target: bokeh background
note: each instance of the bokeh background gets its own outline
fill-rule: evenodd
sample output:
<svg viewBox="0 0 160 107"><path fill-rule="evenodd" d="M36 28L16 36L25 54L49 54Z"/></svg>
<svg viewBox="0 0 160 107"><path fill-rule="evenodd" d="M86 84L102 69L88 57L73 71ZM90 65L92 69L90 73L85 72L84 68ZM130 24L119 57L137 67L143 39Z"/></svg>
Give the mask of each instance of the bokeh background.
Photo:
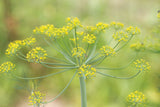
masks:
<svg viewBox="0 0 160 107"><path fill-rule="evenodd" d="M137 38L143 41L146 36L152 36L152 29L157 22L157 12L160 8L160 0L23 0L19 1L15 0L1 0L0 3L0 63L10 60L14 60L17 66L17 72L23 72L28 73L33 75L31 76L39 76L51 71L37 64L29 64L15 58L11 59L5 56L5 51L9 42L19 39L23 39L32 35L33 35L32 30L37 26L44 24L53 24L58 27L64 26L66 17L74 16L79 18L81 22L85 25L93 25L98 22L102 22L109 23L113 21L123 22L126 27L130 25L137 26L141 29L141 34ZM156 53L141 52L139 56L144 58L151 63L152 67L151 72L141 74L135 78L130 80L120 80L116 79L108 78L98 75L93 79L87 81L87 89L88 107L126 107L126 96L132 92L136 90L140 91L144 93L148 99L149 103L148 107L160 107L160 64L159 62L160 58L160 54ZM29 86L27 81L22 81L11 78L6 75L0 74L0 107L32 107L28 103L28 96L31 94L26 90ZM55 76L51 77L38 81L38 88L44 93L46 93L46 99L49 99L57 95L63 88L67 83L71 77L73 73L65 73ZM44 105L46 107L80 107L80 89L79 82L78 78L75 78L72 83L62 96L52 103ZM123 49L117 57L110 59L106 61L101 65L108 67L118 67L126 64L133 58L135 53L130 49L128 45ZM107 71L110 73L117 75L122 76L129 73L134 71L133 67L129 67L126 71ZM132 43L138 39L134 39L130 42ZM52 55L58 56L56 52Z"/></svg>

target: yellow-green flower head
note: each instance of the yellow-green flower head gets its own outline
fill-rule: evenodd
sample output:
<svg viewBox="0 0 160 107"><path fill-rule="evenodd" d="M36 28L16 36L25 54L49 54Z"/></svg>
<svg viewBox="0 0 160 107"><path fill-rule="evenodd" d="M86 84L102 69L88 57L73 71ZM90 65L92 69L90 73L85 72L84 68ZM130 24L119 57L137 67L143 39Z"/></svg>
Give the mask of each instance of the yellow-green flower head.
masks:
<svg viewBox="0 0 160 107"><path fill-rule="evenodd" d="M87 34L87 35L83 37L83 41L88 43L91 44L95 43L96 38L97 37L92 34Z"/></svg>
<svg viewBox="0 0 160 107"><path fill-rule="evenodd" d="M97 30L100 31L105 31L106 28L109 28L109 25L101 22L100 22L96 24Z"/></svg>
<svg viewBox="0 0 160 107"><path fill-rule="evenodd" d="M131 93L127 96L127 102L131 104L129 105L134 105L132 106L139 105L144 105L145 104L147 100L145 96L142 92L136 91Z"/></svg>
<svg viewBox="0 0 160 107"><path fill-rule="evenodd" d="M60 28L56 28L52 25L46 24L48 25L43 25L38 28L37 26L33 31L33 32L37 33L44 34L49 37L53 36L54 37L59 37L63 36L68 35L68 28L64 26L65 27Z"/></svg>
<svg viewBox="0 0 160 107"><path fill-rule="evenodd" d="M136 51L141 51L145 50L145 46L144 43L138 41L138 42L130 45L130 48Z"/></svg>
<svg viewBox="0 0 160 107"><path fill-rule="evenodd" d="M79 69L79 73L78 71L79 75L79 76L83 76L83 73L87 78L91 78L96 76L95 73L96 73L96 69L93 67L90 66L92 65L82 65Z"/></svg>
<svg viewBox="0 0 160 107"><path fill-rule="evenodd" d="M118 42L123 41L127 41L128 40L128 36L127 33L126 33L122 31L119 31L117 32L112 35L114 39L120 41Z"/></svg>
<svg viewBox="0 0 160 107"><path fill-rule="evenodd" d="M112 27L116 30L122 29L124 26L124 24L119 22L111 22L110 25Z"/></svg>
<svg viewBox="0 0 160 107"><path fill-rule="evenodd" d="M140 34L140 29L136 27L131 26L127 28L126 27L126 32L131 35L135 35Z"/></svg>
<svg viewBox="0 0 160 107"><path fill-rule="evenodd" d="M93 34L97 32L97 27L95 26L87 26L85 27L84 28L85 32Z"/></svg>
<svg viewBox="0 0 160 107"><path fill-rule="evenodd" d="M65 20L68 22L67 27L70 31L71 30L74 28L78 27L82 27L82 25L78 18L76 17L69 17Z"/></svg>
<svg viewBox="0 0 160 107"><path fill-rule="evenodd" d="M102 46L102 48L100 48L100 53L104 56L112 56L116 54L116 53L112 47L108 46Z"/></svg>
<svg viewBox="0 0 160 107"><path fill-rule="evenodd" d="M31 96L29 96L28 100L29 98L29 103L32 105L37 105L42 103L45 98L46 95L42 93L39 91L35 91L31 93Z"/></svg>
<svg viewBox="0 0 160 107"><path fill-rule="evenodd" d="M20 50L22 43L22 41L20 40L15 40L17 41L10 42L7 49L6 50L5 54L8 55L12 55L16 54L17 51Z"/></svg>
<svg viewBox="0 0 160 107"><path fill-rule="evenodd" d="M158 18L160 18L160 12L158 12L157 17Z"/></svg>
<svg viewBox="0 0 160 107"><path fill-rule="evenodd" d="M29 37L23 40L22 41L22 45L26 46L30 46L34 44L36 41L36 39L31 37Z"/></svg>
<svg viewBox="0 0 160 107"><path fill-rule="evenodd" d="M0 68L0 72L4 73L2 72L4 72L8 73L6 72L11 72L15 70L15 64L11 63L13 62L7 61L9 62L6 62L2 64L1 64Z"/></svg>
<svg viewBox="0 0 160 107"><path fill-rule="evenodd" d="M73 48L72 52L72 56L80 57L85 56L83 55L87 52L81 47L76 47L78 48Z"/></svg>
<svg viewBox="0 0 160 107"><path fill-rule="evenodd" d="M139 59L141 60L137 60L133 63L135 64L138 71L143 71L147 72L151 70L151 68L150 64L143 59Z"/></svg>
<svg viewBox="0 0 160 107"><path fill-rule="evenodd" d="M40 27L36 27L33 31L35 33L45 34L49 36L51 36L52 33L54 29L54 25L46 24L48 25L41 25Z"/></svg>
<svg viewBox="0 0 160 107"><path fill-rule="evenodd" d="M61 27L63 28L55 28L52 35L55 37L61 37L67 35L68 35L68 29L65 27Z"/></svg>
<svg viewBox="0 0 160 107"><path fill-rule="evenodd" d="M82 30L82 32L77 32L75 33L79 36L83 36L85 34Z"/></svg>
<svg viewBox="0 0 160 107"><path fill-rule="evenodd" d="M29 62L40 62L46 59L47 54L45 50L44 49L40 47L37 47L31 50L27 53L26 58L27 58Z"/></svg>

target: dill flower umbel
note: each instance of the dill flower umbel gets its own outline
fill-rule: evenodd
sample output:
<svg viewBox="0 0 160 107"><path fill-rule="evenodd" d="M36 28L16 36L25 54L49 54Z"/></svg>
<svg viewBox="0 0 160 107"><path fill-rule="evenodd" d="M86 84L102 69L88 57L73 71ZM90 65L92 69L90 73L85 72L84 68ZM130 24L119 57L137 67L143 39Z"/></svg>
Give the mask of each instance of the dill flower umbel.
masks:
<svg viewBox="0 0 160 107"><path fill-rule="evenodd" d="M151 67L150 64L143 59L139 59L141 60L137 60L133 63L135 64L138 71L145 71L146 72L150 71Z"/></svg>
<svg viewBox="0 0 160 107"><path fill-rule="evenodd" d="M112 35L114 39L120 41L118 42L123 41L127 41L128 40L128 36L125 32L121 31L117 32Z"/></svg>
<svg viewBox="0 0 160 107"><path fill-rule="evenodd" d="M124 26L124 24L119 22L111 22L110 25L112 27L116 30L122 29Z"/></svg>
<svg viewBox="0 0 160 107"><path fill-rule="evenodd" d="M22 41L22 45L26 46L30 46L34 44L36 41L36 39L31 37L29 37L23 40Z"/></svg>
<svg viewBox="0 0 160 107"><path fill-rule="evenodd" d="M8 55L12 55L16 54L17 51L20 50L22 43L22 41L20 40L15 40L17 41L10 42L8 46L8 49L7 49L5 54Z"/></svg>
<svg viewBox="0 0 160 107"><path fill-rule="evenodd" d="M7 61L9 62L6 62L2 64L1 64L0 68L0 72L3 72L1 73L6 72L11 72L15 70L15 64L11 63L13 62Z"/></svg>
<svg viewBox="0 0 160 107"><path fill-rule="evenodd" d="M131 48L136 51L138 51L145 50L145 46L144 43L138 41L138 42L130 45L130 49Z"/></svg>
<svg viewBox="0 0 160 107"><path fill-rule="evenodd" d="M105 56L110 56L111 55L112 56L116 54L116 53L112 47L108 46L102 46L102 48L100 48L100 53Z"/></svg>
<svg viewBox="0 0 160 107"><path fill-rule="evenodd" d="M72 52L72 56L82 57L86 52L82 47L76 47L78 48L73 48Z"/></svg>
<svg viewBox="0 0 160 107"><path fill-rule="evenodd" d="M31 50L27 53L26 58L27 58L29 62L40 62L46 59L47 54L45 50L44 49L40 47L37 47Z"/></svg>
<svg viewBox="0 0 160 107"><path fill-rule="evenodd" d="M73 28L82 27L82 25L78 18L76 17L69 17L66 19L67 23L67 29L72 30Z"/></svg>
<svg viewBox="0 0 160 107"><path fill-rule="evenodd" d="M29 103L32 105L39 105L43 102L44 98L46 95L42 93L39 91L35 91L31 93L31 96L29 96L28 100L29 98Z"/></svg>
<svg viewBox="0 0 160 107"><path fill-rule="evenodd" d="M127 28L126 27L126 32L131 35L136 35L140 34L140 29L136 27L131 26Z"/></svg>
<svg viewBox="0 0 160 107"><path fill-rule="evenodd" d="M100 31L105 31L105 29L109 28L109 24L105 24L105 23L100 22L96 24L97 29L100 33Z"/></svg>
<svg viewBox="0 0 160 107"><path fill-rule="evenodd" d="M82 75L84 74L86 78L90 78L95 77L95 74L96 70L93 66L92 68L91 65L83 65L79 68L79 72L78 72L80 76L84 76Z"/></svg>
<svg viewBox="0 0 160 107"><path fill-rule="evenodd" d="M90 44L95 43L96 38L97 37L92 34L87 34L87 35L83 37L83 41L89 43Z"/></svg>
<svg viewBox="0 0 160 107"><path fill-rule="evenodd" d="M127 102L131 104L129 105L134 105L132 106L139 105L144 105L146 102L146 97L145 96L142 92L136 91L131 93L127 96Z"/></svg>

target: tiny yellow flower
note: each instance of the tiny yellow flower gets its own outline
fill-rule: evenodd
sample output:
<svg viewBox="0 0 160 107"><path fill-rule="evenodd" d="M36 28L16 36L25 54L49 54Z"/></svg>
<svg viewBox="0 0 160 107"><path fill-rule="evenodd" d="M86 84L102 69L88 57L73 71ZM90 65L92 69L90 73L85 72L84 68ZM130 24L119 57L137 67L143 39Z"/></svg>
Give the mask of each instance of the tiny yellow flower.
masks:
<svg viewBox="0 0 160 107"><path fill-rule="evenodd" d="M110 25L112 27L116 30L122 29L124 26L124 24L119 22L111 22Z"/></svg>
<svg viewBox="0 0 160 107"><path fill-rule="evenodd" d="M126 33L122 31L119 31L117 32L112 35L114 39L120 41L118 42L123 41L127 41L128 40L128 36L127 33Z"/></svg>
<svg viewBox="0 0 160 107"><path fill-rule="evenodd" d="M140 34L140 29L136 27L131 26L127 28L126 27L126 32L131 35L136 35Z"/></svg>
<svg viewBox="0 0 160 107"><path fill-rule="evenodd" d="M29 104L32 105L37 105L42 103L46 95L42 93L39 91L35 91L30 94L32 95L28 97L29 101Z"/></svg>
<svg viewBox="0 0 160 107"><path fill-rule="evenodd" d="M147 72L151 70L151 68L150 64L143 59L139 59L141 60L137 60L133 63L135 64L137 69L139 70L137 71L143 71Z"/></svg>
<svg viewBox="0 0 160 107"><path fill-rule="evenodd" d="M75 56L80 57L85 56L83 55L87 52L81 47L76 47L78 48L73 48L72 52L72 56Z"/></svg>
<svg viewBox="0 0 160 107"><path fill-rule="evenodd" d="M138 42L130 45L130 49L131 48L136 51L141 51L145 50L145 46L144 43L138 41Z"/></svg>
<svg viewBox="0 0 160 107"><path fill-rule="evenodd" d="M11 56L17 53L17 51L21 49L22 41L20 40L15 40L17 41L10 42L8 46L8 50L7 48L5 54L7 55L11 55Z"/></svg>
<svg viewBox="0 0 160 107"><path fill-rule="evenodd" d="M88 43L91 44L95 43L96 38L97 37L92 34L87 34L87 35L83 37L83 41Z"/></svg>
<svg viewBox="0 0 160 107"><path fill-rule="evenodd" d="M111 56L109 55L114 56L116 54L113 48L109 46L102 46L102 48L100 48L100 53L104 56Z"/></svg>
<svg viewBox="0 0 160 107"><path fill-rule="evenodd" d="M91 65L82 65L79 69L79 73L78 71L79 75L79 76L83 76L83 74L84 74L86 78L90 78L95 77L96 70L93 66L92 68Z"/></svg>
<svg viewBox="0 0 160 107"><path fill-rule="evenodd" d="M145 105L146 101L146 98L142 92L137 91L130 93L127 97L127 102L131 105Z"/></svg>
<svg viewBox="0 0 160 107"><path fill-rule="evenodd" d="M40 62L46 59L47 54L45 50L44 49L40 47L37 47L31 50L27 53L26 58L27 58L29 62Z"/></svg>
<svg viewBox="0 0 160 107"><path fill-rule="evenodd" d="M9 62L4 62L6 63L1 64L0 68L0 72L4 73L4 72L8 73L6 72L11 72L15 70L15 64L11 63L13 62L7 61Z"/></svg>

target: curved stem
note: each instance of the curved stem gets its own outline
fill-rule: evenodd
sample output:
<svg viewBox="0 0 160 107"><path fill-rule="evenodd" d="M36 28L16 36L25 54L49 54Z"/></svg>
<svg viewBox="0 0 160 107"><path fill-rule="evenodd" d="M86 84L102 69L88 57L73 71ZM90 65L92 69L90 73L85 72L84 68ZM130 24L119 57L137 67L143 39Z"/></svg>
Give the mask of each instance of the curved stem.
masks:
<svg viewBox="0 0 160 107"><path fill-rule="evenodd" d="M40 65L41 63L44 67L48 68L57 69L70 69L79 68L74 66L72 67L55 67L49 66L45 64L40 62Z"/></svg>
<svg viewBox="0 0 160 107"><path fill-rule="evenodd" d="M95 72L105 76L113 78L122 79L130 79L135 77L142 71L138 71L135 75L128 77L120 77L114 76L107 74L97 71Z"/></svg>
<svg viewBox="0 0 160 107"><path fill-rule="evenodd" d="M42 102L42 104L46 104L52 102L57 99L57 98L63 94L63 93L68 87L71 83L75 76L77 72L78 71L76 71L71 79L62 91L54 98L47 102Z"/></svg>
<svg viewBox="0 0 160 107"><path fill-rule="evenodd" d="M13 76L19 79L28 80L36 79L40 79L52 76L58 74L71 70L69 69L65 70L59 72L53 73L46 75L38 77L26 77L28 78L24 77L20 77L14 74L12 74Z"/></svg>
<svg viewBox="0 0 160 107"><path fill-rule="evenodd" d="M64 66L75 66L72 64L67 64L55 63L43 62L39 62L43 64L51 65Z"/></svg>
<svg viewBox="0 0 160 107"><path fill-rule="evenodd" d="M127 67L131 64L132 64L134 60L135 60L137 55L139 54L137 53L133 59L127 64L121 67L117 68L112 68L100 67L96 67L96 69L100 69L113 70L118 70L123 69Z"/></svg>
<svg viewBox="0 0 160 107"><path fill-rule="evenodd" d="M85 79L84 75L81 77L79 77L80 82L81 96L81 107L87 107L87 101L86 90L86 86Z"/></svg>

